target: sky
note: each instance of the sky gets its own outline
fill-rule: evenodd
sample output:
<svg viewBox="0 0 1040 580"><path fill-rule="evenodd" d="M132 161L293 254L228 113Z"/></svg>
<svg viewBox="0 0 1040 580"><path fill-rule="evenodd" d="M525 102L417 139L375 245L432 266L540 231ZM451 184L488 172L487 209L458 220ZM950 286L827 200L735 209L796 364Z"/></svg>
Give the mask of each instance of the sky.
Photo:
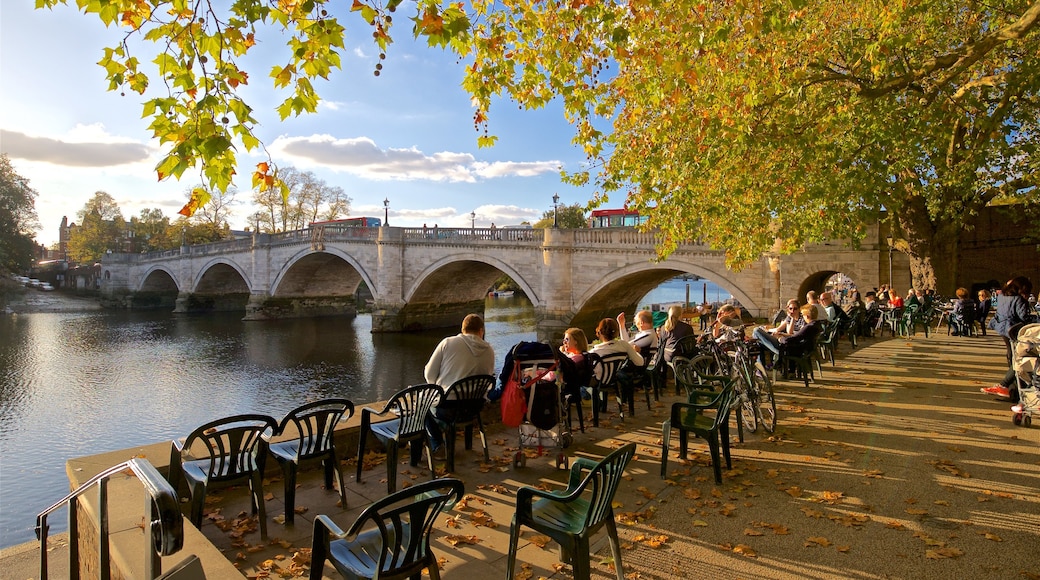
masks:
<svg viewBox="0 0 1040 580"><path fill-rule="evenodd" d="M316 88L323 100L317 113L281 120L274 108L290 93L275 90L268 74L273 65L287 60L283 45L288 36L277 33L259 37L256 54L241 63L252 74L242 93L260 124L256 131L277 164L311 172L331 186L340 186L352 201L350 215L384 217L384 199L388 200L390 226L470 227L472 211L476 227L534 222L553 206L553 194L560 195L560 205L585 204L593 195L593 187L577 188L560 182L559 167L571 172L584 168L584 153L572 144L573 129L565 120L558 101L536 111L523 111L505 100L492 105L490 131L500 139L494 148L478 148L469 96L461 88L463 66L454 55L412 39L411 22L401 16L392 31L394 38L379 78L373 75L379 51L371 41L371 30L353 14L340 14L340 22L348 27L341 69L334 70L328 82L319 81ZM79 13L73 5L37 10L32 0L9 0L0 9L0 153L7 154L16 172L37 192L36 209L41 225L36 242L49 246L57 242L62 216L77 222L76 214L98 190L112 195L126 219L156 207L173 220L187 200L189 190L201 183L197 173L188 172L179 180L158 181L154 168L161 155L158 142L150 138L149 121L141 117L141 102L160 93L109 92L103 69L97 65L105 47L119 44L123 31L105 28L96 16ZM229 225L244 230L255 208L248 178L263 154L246 154L240 146L236 196ZM156 47L147 42L136 49L142 61L150 61ZM158 75L152 75L151 86L160 87Z"/></svg>

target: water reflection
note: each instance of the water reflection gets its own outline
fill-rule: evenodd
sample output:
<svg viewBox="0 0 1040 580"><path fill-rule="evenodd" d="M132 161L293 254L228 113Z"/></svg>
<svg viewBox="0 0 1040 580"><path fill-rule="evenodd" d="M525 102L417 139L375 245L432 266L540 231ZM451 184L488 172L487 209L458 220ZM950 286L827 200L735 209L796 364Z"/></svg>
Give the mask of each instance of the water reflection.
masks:
<svg viewBox="0 0 1040 580"><path fill-rule="evenodd" d="M68 492L64 464L70 458L147 444L182 436L198 425L224 415L260 411L277 417L304 401L330 396L345 397L362 404L386 398L405 386L423 382L423 368L436 343L459 330L452 329L416 334L372 334L370 317L243 322L238 315L173 316L163 313L46 313L0 317L0 548L31 540L35 514ZM487 307L487 338L495 348L499 367L508 349L519 341L535 338L534 311L524 297L489 300Z"/></svg>

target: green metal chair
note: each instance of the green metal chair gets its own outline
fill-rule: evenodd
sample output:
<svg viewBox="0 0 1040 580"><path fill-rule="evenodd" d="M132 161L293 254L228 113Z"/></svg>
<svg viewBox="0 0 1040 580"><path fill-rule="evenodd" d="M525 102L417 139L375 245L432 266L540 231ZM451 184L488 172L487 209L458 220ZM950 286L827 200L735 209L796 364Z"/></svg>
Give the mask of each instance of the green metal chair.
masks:
<svg viewBox="0 0 1040 580"><path fill-rule="evenodd" d="M409 578L419 580L424 568L428 569L431 580L440 580L436 555L430 549L430 533L442 511L456 504L464 496L464 483L458 479L442 478L409 487L380 499L365 509L345 533L326 514L315 517L312 543L310 580L321 580L327 560L332 563L341 576L349 580L371 579L392 580Z"/></svg>
<svg viewBox="0 0 1040 580"><path fill-rule="evenodd" d="M612 506L612 502L625 468L635 454L636 443L630 443L613 452L599 462L583 457L576 459L571 467L567 490L552 492L530 487L523 487L517 490L517 509L511 524L506 580L513 580L521 526L526 526L553 539L561 546L562 561L572 564L574 580L589 580L591 573L590 537L605 526L614 559L617 580L624 580L620 546Z"/></svg>
<svg viewBox="0 0 1040 580"><path fill-rule="evenodd" d="M354 411L354 404L346 399L335 398L319 400L302 405L292 410L280 421L276 435L283 435L288 429L296 438L269 443L270 453L282 468L284 484L285 523L293 526L295 511L295 491L299 464L304 461L321 459L323 463L325 490L333 490L333 477L338 488L343 508L347 507L346 491L334 443L334 429L339 422L352 416Z"/></svg>
<svg viewBox="0 0 1040 580"><path fill-rule="evenodd" d="M732 467L729 442L729 415L734 402L733 378L715 375L703 377L708 381L715 383L721 387L718 391L698 391L690 394L690 403L677 402L672 404L670 419L662 424L661 477L666 478L670 438L672 429L679 429L679 459L686 459L689 432L706 440L709 446L716 484L722 484L720 457L719 451L721 447L728 469Z"/></svg>

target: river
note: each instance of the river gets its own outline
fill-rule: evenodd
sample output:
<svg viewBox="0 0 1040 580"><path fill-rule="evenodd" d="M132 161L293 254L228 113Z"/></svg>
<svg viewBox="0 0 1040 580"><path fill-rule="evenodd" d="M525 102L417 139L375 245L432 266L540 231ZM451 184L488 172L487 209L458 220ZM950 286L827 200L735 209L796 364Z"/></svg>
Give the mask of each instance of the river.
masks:
<svg viewBox="0 0 1040 580"><path fill-rule="evenodd" d="M458 331L445 330L414 334L371 334L371 317L242 322L240 313L176 316L169 313L87 312L73 313L47 312L0 316L0 548L34 540L35 515L69 492L64 462L73 458L183 437L200 424L222 416L254 411L278 417L302 402L330 396L345 397L361 404L384 399L405 386L422 382L422 368L439 339ZM498 369L510 347L522 340L536 339L534 311L528 299L521 297L488 299L486 306L486 337L495 349ZM668 281L647 295L642 303L673 303L685 300L685 284L681 279ZM65 525L62 517L53 521L53 532ZM709 301L716 287L709 282ZM700 290L700 281L689 284ZM722 300L730 295L719 290Z"/></svg>

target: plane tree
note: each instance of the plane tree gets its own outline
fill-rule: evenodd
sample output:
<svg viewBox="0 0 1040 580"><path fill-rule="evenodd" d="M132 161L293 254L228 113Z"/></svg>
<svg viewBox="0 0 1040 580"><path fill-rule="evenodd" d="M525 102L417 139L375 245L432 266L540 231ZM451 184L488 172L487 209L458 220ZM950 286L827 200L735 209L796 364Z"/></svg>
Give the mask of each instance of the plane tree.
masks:
<svg viewBox="0 0 1040 580"><path fill-rule="evenodd" d="M757 260L763 251L791 252L807 243L835 237L856 241L884 214L911 263L915 285L950 292L957 273L958 237L985 205L1017 201L1035 205L1037 110L1040 0L920 0L912 3L877 0L512 0L508 2L420 0L405 5L413 34L457 53L466 67L464 86L472 97L479 145L493 145L492 105L504 99L532 109L559 98L589 165L563 177L573 183L595 185L593 205L607 200L649 214L647 226L662 231L661 256L686 239L701 239L726 250L729 265L738 268ZM252 130L257 120L237 89L258 77L239 64L260 38L286 37L287 54L268 71L274 85L291 93L277 108L283 118L317 110L316 82L338 68L346 32L338 4L330 0L198 2L178 0L75 0L79 8L123 29L125 35L102 59L112 90L148 92L150 80L129 39L136 34L155 42L160 92L144 101L144 112L167 154L155 169L161 179L199 167L209 186L226 189L236 170L236 143L250 150L261 146ZM369 24L381 58L390 48L401 0L353 0L350 10ZM290 196L273 163L263 161L252 172L252 187ZM206 187L195 188L185 209L189 214L209 199ZM54 6L67 0L37 0L37 6Z"/></svg>

